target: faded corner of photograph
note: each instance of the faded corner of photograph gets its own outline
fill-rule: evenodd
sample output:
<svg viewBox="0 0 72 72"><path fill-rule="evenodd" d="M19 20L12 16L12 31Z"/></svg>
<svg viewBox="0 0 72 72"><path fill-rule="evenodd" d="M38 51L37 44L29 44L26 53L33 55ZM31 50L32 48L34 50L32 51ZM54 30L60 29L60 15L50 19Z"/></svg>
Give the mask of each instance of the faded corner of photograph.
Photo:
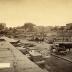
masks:
<svg viewBox="0 0 72 72"><path fill-rule="evenodd" d="M0 72L72 72L72 0L0 0Z"/></svg>

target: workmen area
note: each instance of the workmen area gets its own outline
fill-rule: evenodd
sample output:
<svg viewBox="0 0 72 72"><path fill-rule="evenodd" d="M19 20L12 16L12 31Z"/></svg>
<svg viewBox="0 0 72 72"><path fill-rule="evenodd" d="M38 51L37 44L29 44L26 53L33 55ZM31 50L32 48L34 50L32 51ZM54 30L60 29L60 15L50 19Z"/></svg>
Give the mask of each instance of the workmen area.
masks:
<svg viewBox="0 0 72 72"><path fill-rule="evenodd" d="M23 54L11 44L10 45L9 41L5 40L1 41L0 42L0 72L46 72L44 71L34 63L31 61Z"/></svg>

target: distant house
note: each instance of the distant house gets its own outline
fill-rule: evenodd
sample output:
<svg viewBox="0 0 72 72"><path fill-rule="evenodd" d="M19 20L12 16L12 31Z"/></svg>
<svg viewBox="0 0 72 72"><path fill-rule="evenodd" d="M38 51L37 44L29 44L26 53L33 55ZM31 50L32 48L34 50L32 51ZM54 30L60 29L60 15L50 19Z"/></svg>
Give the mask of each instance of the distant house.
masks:
<svg viewBox="0 0 72 72"><path fill-rule="evenodd" d="M68 29L72 29L72 23L68 23L67 25L66 23L66 28Z"/></svg>
<svg viewBox="0 0 72 72"><path fill-rule="evenodd" d="M72 41L72 23L70 23L66 24L66 26L64 28L64 30L61 30L57 31L57 34L56 41L61 41L59 42L64 41L68 42Z"/></svg>

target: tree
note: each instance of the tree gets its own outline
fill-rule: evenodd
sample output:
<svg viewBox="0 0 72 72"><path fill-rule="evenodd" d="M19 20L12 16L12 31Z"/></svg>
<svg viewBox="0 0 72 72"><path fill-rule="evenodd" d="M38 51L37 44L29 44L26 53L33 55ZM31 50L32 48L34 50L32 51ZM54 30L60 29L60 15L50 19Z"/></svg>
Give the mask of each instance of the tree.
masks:
<svg viewBox="0 0 72 72"><path fill-rule="evenodd" d="M58 27L56 26L52 28L51 31L55 31L53 30L57 31L58 29Z"/></svg>
<svg viewBox="0 0 72 72"><path fill-rule="evenodd" d="M64 30L65 28L66 27L62 26L58 29L60 30Z"/></svg>
<svg viewBox="0 0 72 72"><path fill-rule="evenodd" d="M34 31L34 26L36 26L32 23L25 23L23 27L26 31Z"/></svg>
<svg viewBox="0 0 72 72"><path fill-rule="evenodd" d="M1 23L0 26L0 30L4 29L4 27Z"/></svg>

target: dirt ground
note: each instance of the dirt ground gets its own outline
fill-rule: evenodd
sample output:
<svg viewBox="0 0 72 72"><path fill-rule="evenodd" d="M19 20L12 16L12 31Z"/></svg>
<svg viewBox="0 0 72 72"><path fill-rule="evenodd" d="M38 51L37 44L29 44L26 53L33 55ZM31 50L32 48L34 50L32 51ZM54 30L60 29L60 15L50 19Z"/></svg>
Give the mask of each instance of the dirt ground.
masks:
<svg viewBox="0 0 72 72"><path fill-rule="evenodd" d="M48 69L48 71L53 72L72 72L72 63L69 62L60 58L57 58L53 56L49 57L51 58L46 59L46 69Z"/></svg>
<svg viewBox="0 0 72 72"><path fill-rule="evenodd" d="M50 44L48 44L44 42L39 43L35 42L29 42L32 43L36 44L35 48L37 48L43 56L47 56L49 57L45 59L45 68L50 72L72 72L72 63L68 62L68 61L58 58L55 57L50 55Z"/></svg>

